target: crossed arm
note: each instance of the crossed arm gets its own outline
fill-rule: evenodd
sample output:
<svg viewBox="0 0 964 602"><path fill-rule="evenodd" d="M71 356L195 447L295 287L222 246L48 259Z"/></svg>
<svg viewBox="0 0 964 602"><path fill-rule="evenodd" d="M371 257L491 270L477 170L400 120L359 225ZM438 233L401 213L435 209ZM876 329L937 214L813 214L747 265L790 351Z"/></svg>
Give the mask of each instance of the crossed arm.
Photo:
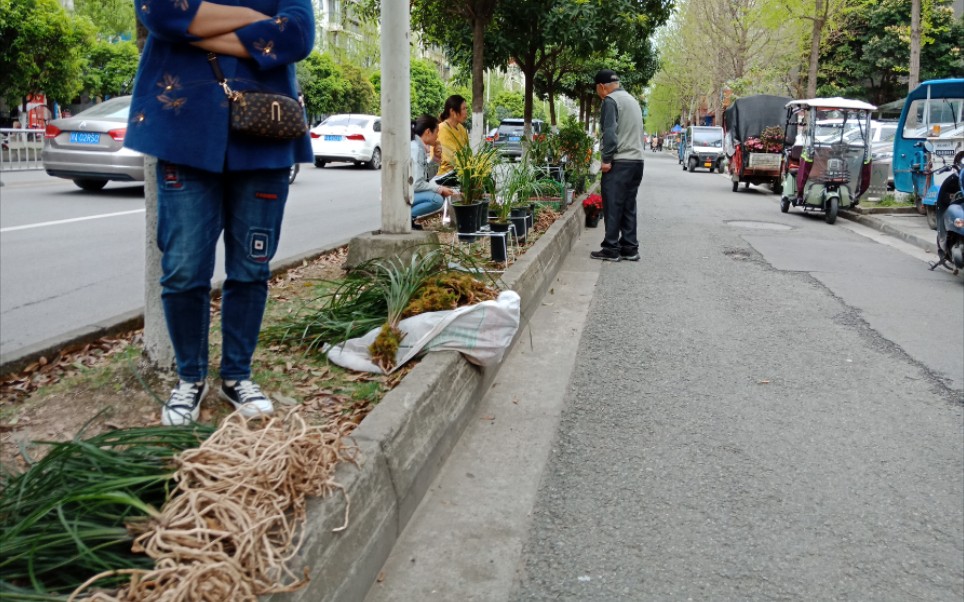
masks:
<svg viewBox="0 0 964 602"><path fill-rule="evenodd" d="M224 5L203 1L189 27L188 32L204 39L191 43L195 46L211 52L243 58L250 58L250 55L234 31L255 22L272 18L269 16L247 7Z"/></svg>

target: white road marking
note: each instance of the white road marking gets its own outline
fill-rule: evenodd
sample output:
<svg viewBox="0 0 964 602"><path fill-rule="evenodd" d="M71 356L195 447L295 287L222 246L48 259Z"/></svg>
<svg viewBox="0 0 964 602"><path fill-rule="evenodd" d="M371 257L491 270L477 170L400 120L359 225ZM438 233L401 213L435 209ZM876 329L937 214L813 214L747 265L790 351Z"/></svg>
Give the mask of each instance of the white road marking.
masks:
<svg viewBox="0 0 964 602"><path fill-rule="evenodd" d="M145 209L134 210L104 214L75 218L37 223L4 228L0 228L0 233L59 225L83 221L129 215L140 213L144 213Z"/></svg>

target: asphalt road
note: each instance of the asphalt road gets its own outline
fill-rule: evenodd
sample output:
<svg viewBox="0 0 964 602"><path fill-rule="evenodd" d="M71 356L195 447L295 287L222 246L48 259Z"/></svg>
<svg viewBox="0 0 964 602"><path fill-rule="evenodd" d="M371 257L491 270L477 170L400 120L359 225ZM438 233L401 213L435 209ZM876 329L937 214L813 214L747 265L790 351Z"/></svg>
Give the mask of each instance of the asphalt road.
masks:
<svg viewBox="0 0 964 602"><path fill-rule="evenodd" d="M577 601L700 600L962 600L964 588L964 285L960 276L928 271L923 254L884 243L854 224L826 225L819 216L780 213L777 197L759 187L733 194L724 176L683 172L671 156L649 154L640 199L641 262L602 263L584 257L598 242L601 232L587 230L479 409L395 547L367 600Z"/></svg>
<svg viewBox="0 0 964 602"><path fill-rule="evenodd" d="M145 230L143 186L112 183L99 193L84 192L68 181L35 171L3 173L0 194L0 352L5 356L31 345L125 313L144 308L144 260ZM380 223L380 172L337 165L320 169L304 164L290 192L277 261L348 241L354 235L377 228ZM224 279L220 254L215 280Z"/></svg>

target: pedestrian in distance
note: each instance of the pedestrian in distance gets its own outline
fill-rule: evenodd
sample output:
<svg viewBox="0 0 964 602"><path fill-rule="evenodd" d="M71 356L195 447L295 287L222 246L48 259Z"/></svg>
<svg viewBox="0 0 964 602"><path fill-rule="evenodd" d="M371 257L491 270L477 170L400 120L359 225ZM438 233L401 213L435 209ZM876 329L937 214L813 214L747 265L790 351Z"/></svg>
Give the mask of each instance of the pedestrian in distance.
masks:
<svg viewBox="0 0 964 602"><path fill-rule="evenodd" d="M440 211L443 207L446 198L451 196L455 191L450 188L439 184L430 180L427 172L430 162L428 153L434 146L438 139L439 125L438 119L429 115L423 115L413 122L411 148L412 172L414 192L411 211L412 217L412 229L420 231L421 227L416 223L416 219Z"/></svg>
<svg viewBox="0 0 964 602"><path fill-rule="evenodd" d="M256 9L270 4L245 0L228 5L199 0L179 0L175 2L135 2L136 15L149 31L134 85L125 146L157 158L156 173L158 214L157 243L162 253L162 302L180 381L162 409L162 425L178 425L196 422L207 387L211 282L218 240L223 231L226 278L223 285L221 305L222 355L220 365L220 396L249 418L273 412L272 402L251 379L251 362L257 344L266 302L271 260L278 245L292 164L314 160L308 134L286 141L251 137L230 131L228 91L219 84L216 67L226 76L226 85L235 92L258 91L297 97L294 65L313 49L315 30L312 0L278 0L276 14L265 14Z"/></svg>
<svg viewBox="0 0 964 602"><path fill-rule="evenodd" d="M600 250L591 252L591 258L609 261L639 261L637 231L637 206L636 197L643 174L644 165L642 137L643 129L641 108L636 99L622 88L616 73L608 69L603 69L597 73L594 79L597 93L602 99L600 113L601 143L601 192L605 225L605 236Z"/></svg>
<svg viewBox="0 0 964 602"><path fill-rule="evenodd" d="M463 124L468 119L468 108L466 100L461 95L452 95L446 99L439 119L440 123L437 144L441 149L438 173L441 177L454 171L454 158L457 151L469 143L469 134Z"/></svg>

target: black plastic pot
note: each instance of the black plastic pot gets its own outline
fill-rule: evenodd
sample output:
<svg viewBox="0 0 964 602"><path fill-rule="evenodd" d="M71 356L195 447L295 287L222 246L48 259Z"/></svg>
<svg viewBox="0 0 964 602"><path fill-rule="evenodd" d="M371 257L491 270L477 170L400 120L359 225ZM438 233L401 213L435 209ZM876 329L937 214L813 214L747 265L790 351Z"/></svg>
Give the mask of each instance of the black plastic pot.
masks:
<svg viewBox="0 0 964 602"><path fill-rule="evenodd" d="M453 204L452 207L455 214L458 236L459 240L463 242L474 242L478 237L471 234L479 231L480 225L480 218L479 211L481 204L479 202L470 204Z"/></svg>
<svg viewBox="0 0 964 602"><path fill-rule="evenodd" d="M491 258L493 262L503 263L507 261L507 243L508 235L502 236L490 236L490 242ZM504 222L490 221L489 223L492 233L505 233L509 231L510 222Z"/></svg>
<svg viewBox="0 0 964 602"><path fill-rule="evenodd" d="M527 227L527 207L520 207L511 209L510 220L514 227L517 244L522 245L526 243Z"/></svg>

